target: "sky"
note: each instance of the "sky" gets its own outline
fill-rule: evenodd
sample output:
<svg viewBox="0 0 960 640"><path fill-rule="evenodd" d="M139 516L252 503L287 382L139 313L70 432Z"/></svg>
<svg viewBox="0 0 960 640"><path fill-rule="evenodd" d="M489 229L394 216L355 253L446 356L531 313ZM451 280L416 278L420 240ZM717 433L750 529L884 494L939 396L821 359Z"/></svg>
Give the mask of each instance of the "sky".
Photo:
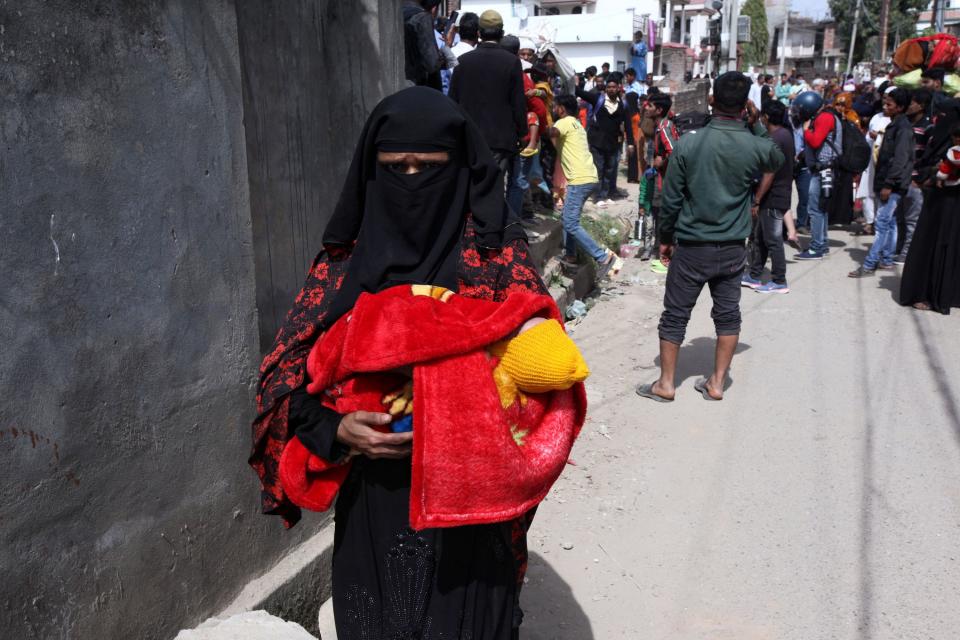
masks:
<svg viewBox="0 0 960 640"><path fill-rule="evenodd" d="M817 18L824 17L828 12L828 7L827 0L793 0L791 10L808 17Z"/></svg>

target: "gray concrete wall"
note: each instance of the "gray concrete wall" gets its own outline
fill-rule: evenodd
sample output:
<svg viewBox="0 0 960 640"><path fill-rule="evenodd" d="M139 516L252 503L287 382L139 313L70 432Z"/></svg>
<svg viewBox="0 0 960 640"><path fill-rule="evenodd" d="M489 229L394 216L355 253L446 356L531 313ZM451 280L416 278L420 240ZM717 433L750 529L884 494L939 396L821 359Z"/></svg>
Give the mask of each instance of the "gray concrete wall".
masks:
<svg viewBox="0 0 960 640"><path fill-rule="evenodd" d="M268 349L321 244L322 233L336 202L366 116L382 97L398 90L403 82L403 46L399 0L236 0L242 61L251 207L257 270L257 305L260 310L260 333L262 349Z"/></svg>
<svg viewBox="0 0 960 640"><path fill-rule="evenodd" d="M322 518L309 518L290 533L259 513L257 480L246 465L259 344L255 255L260 251L250 211L237 8L231 0L113 0L0 0L0 353L0 636L7 638L168 638L224 607L246 583L323 525ZM348 135L331 127L354 128L364 114L352 113L345 121L322 120L328 109L370 108L382 87L351 84L349 49L326 48L324 28L350 22L340 41L366 38L373 28L346 15L356 3L315 1L313 5L317 42L296 47L282 35L295 25L275 26L274 50L255 53L247 43L245 59L269 74L271 60L310 60L296 82L327 66L337 71L314 102L298 104L300 121L314 132L301 140L329 158L319 165L327 174L309 177L316 213L346 169ZM271 119L274 112L256 111L253 117L267 116L254 129L266 141L301 135ZM258 98L265 86L248 86L250 104L286 104L287 98ZM291 291L304 275L302 269L284 286ZM284 215L290 199L270 202ZM240 11L248 28L250 2ZM322 212L309 223L322 227Z"/></svg>

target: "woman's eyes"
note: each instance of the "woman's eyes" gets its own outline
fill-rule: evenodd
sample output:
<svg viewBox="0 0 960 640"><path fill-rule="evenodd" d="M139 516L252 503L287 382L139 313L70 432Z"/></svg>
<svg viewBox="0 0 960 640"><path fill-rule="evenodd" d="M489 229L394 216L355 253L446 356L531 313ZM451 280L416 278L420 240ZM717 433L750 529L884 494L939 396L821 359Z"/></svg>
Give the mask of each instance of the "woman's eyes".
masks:
<svg viewBox="0 0 960 640"><path fill-rule="evenodd" d="M386 165L389 169L397 172L406 173L412 168L417 172L441 167L446 163L438 162L424 162L413 165L415 164L399 163L390 163Z"/></svg>

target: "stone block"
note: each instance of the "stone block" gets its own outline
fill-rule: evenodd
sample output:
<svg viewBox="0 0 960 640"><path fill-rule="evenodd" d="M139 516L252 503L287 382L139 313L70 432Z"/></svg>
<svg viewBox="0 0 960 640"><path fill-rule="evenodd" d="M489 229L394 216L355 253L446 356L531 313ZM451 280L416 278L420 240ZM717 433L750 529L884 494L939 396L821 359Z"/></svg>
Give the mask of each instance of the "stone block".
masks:
<svg viewBox="0 0 960 640"><path fill-rule="evenodd" d="M295 623L282 620L262 610L239 613L227 618L211 618L194 629L181 631L174 640L317 640L317 638Z"/></svg>

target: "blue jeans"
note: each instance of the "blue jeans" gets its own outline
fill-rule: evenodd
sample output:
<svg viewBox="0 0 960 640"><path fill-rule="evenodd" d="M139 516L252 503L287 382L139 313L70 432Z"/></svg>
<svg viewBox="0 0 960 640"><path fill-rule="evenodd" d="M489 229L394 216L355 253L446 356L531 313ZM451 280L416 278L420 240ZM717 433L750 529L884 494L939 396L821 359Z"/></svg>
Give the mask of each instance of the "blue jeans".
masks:
<svg viewBox="0 0 960 640"><path fill-rule="evenodd" d="M523 192L533 186L535 186L548 194L551 192L545 182L540 161L540 155L539 153L529 157L520 157L521 169L517 179L517 183Z"/></svg>
<svg viewBox="0 0 960 640"><path fill-rule="evenodd" d="M603 260L607 254L605 249L601 248L591 236L581 227L580 220L583 206L586 200L598 187L597 183L579 185L567 185L562 214L562 222L564 233L565 255L570 256L576 256L576 246L579 244L587 254L597 261Z"/></svg>
<svg viewBox="0 0 960 640"><path fill-rule="evenodd" d="M878 263L887 266L891 265L896 251L897 235L897 225L895 214L901 198L900 194L892 193L886 202L882 202L877 211L874 225L875 233L874 243L872 244L863 264L863 269L872 271L877 268Z"/></svg>
<svg viewBox="0 0 960 640"><path fill-rule="evenodd" d="M796 184L798 197L798 201L796 213L796 226L801 227L809 228L808 208L807 207L809 187L811 176L809 169L802 167L799 172L796 178Z"/></svg>
<svg viewBox="0 0 960 640"><path fill-rule="evenodd" d="M808 193L807 208L811 234L811 239L809 250L818 253L826 253L828 250L827 231L827 213L821 208L820 197L820 179L819 175L811 175Z"/></svg>

